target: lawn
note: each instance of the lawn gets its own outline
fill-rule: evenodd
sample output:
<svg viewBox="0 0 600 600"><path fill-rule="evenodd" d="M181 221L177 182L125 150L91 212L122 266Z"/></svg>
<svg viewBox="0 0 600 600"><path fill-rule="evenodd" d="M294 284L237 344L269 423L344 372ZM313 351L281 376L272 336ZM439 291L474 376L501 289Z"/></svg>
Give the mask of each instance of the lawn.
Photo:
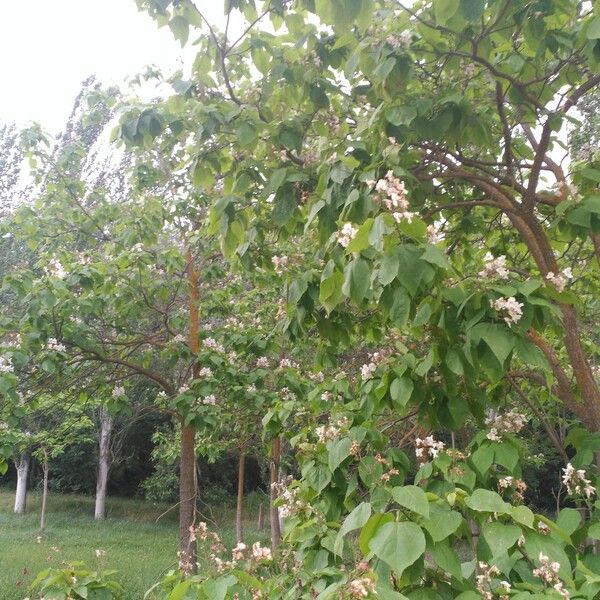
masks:
<svg viewBox="0 0 600 600"><path fill-rule="evenodd" d="M115 577L125 588L125 600L141 600L146 590L176 563L177 537L176 510L161 516L170 507L144 501L125 499L108 499L108 519L104 522L95 522L93 518L93 497L50 495L48 509L47 528L43 537L39 540L39 496L32 493L28 498L27 514L20 516L12 514L13 492L0 489L0 600L23 600L27 595L29 585L39 571L49 567L58 567L75 560L84 561L92 571L99 567L119 571ZM234 544L233 511L219 507L218 511L206 509L206 521L212 522L228 547ZM250 510L252 521L245 524L249 541L268 539L268 531L256 532L254 511ZM105 550L106 556L96 559L96 549Z"/></svg>

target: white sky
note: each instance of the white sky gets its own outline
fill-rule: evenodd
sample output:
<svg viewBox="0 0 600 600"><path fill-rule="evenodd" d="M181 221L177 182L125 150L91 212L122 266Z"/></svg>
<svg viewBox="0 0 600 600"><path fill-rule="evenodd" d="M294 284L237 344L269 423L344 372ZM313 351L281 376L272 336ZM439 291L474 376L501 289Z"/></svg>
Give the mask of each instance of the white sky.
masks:
<svg viewBox="0 0 600 600"><path fill-rule="evenodd" d="M62 129L83 80L92 74L106 84L120 83L127 77L142 71L146 65L156 64L167 73L177 68L184 55L180 45L173 37L168 28L158 28L153 20L145 13L138 11L134 0L0 0L0 124L14 122L21 126L35 120L54 135ZM212 23L222 24L223 0L197 0L197 4Z"/></svg>

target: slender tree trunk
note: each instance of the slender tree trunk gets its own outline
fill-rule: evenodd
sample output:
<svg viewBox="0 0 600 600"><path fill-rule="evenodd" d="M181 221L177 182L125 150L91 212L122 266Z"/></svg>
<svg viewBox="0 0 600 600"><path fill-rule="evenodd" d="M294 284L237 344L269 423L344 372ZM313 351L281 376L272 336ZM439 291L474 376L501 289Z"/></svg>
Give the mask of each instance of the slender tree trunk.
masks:
<svg viewBox="0 0 600 600"><path fill-rule="evenodd" d="M280 543L281 533L279 514L278 508L274 506L274 502L277 496L275 486L279 481L279 475L281 452L281 440L278 436L272 443L270 474L270 512L271 540L272 548L276 549Z"/></svg>
<svg viewBox="0 0 600 600"><path fill-rule="evenodd" d="M110 444L114 420L104 405L99 408L100 426L99 448L98 461L98 467L96 491L95 504L95 520L103 520L106 518L106 502L107 486L110 467Z"/></svg>
<svg viewBox="0 0 600 600"><path fill-rule="evenodd" d="M263 506L262 502L259 506L259 510L257 526L258 531L262 531L264 525Z"/></svg>
<svg viewBox="0 0 600 600"><path fill-rule="evenodd" d="M243 541L243 509L244 489L245 467L245 455L241 451L239 455L238 470L237 504L236 509L236 541L239 543Z"/></svg>
<svg viewBox="0 0 600 600"><path fill-rule="evenodd" d="M47 451L44 450L43 455L42 469L43 471L43 490L41 507L40 520L40 530L42 533L45 529L46 523L46 512L48 492L49 466Z"/></svg>
<svg viewBox="0 0 600 600"><path fill-rule="evenodd" d="M19 514L24 514L26 507L27 487L27 483L31 457L29 452L24 452L20 457L18 463L16 461L15 465L17 472L17 484L15 496L14 513Z"/></svg>
<svg viewBox="0 0 600 600"><path fill-rule="evenodd" d="M196 433L194 427L182 423L181 434L180 463L180 506L179 525L180 537L179 560L180 568L186 576L197 572L196 553L196 543L192 532L195 522L195 514L197 489L195 443L195 437ZM194 259L193 254L189 248L187 253L187 274L189 293L189 314L188 347L195 357L200 349L199 331L199 278L194 266ZM192 376L195 380L199 375L199 365L195 358L192 368Z"/></svg>

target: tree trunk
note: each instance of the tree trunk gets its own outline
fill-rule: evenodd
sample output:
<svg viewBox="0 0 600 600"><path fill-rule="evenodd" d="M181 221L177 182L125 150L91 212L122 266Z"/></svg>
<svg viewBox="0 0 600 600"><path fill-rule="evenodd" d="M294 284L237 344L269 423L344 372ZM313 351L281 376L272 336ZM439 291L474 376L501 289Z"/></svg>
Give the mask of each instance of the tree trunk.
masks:
<svg viewBox="0 0 600 600"><path fill-rule="evenodd" d="M259 510L257 526L258 531L262 531L262 530L264 526L263 507L263 506L262 502L259 506Z"/></svg>
<svg viewBox="0 0 600 600"><path fill-rule="evenodd" d="M191 534L195 524L195 514L197 489L195 443L195 428L182 422L181 433L180 466L180 487L179 502L180 506L179 523L180 538L179 557L180 568L185 575L191 575L197 572L195 537ZM193 356L197 356L200 348L199 327L199 277L194 265L194 259L192 251L188 248L186 253L187 265L186 271L188 283L189 298L188 307L189 316L188 339L188 347ZM195 358L192 367L192 379L198 379L200 367Z"/></svg>
<svg viewBox="0 0 600 600"><path fill-rule="evenodd" d="M24 514L26 507L27 485L31 456L28 452L24 452L19 459L19 463L15 462L15 466L17 471L17 484L15 496L14 511L15 514Z"/></svg>
<svg viewBox="0 0 600 600"><path fill-rule="evenodd" d="M96 491L95 504L95 514L94 516L96 520L104 520L106 517L106 498L108 478L110 467L110 446L113 423L113 419L104 405L99 408L100 426L99 448L98 461L98 467Z"/></svg>
<svg viewBox="0 0 600 600"><path fill-rule="evenodd" d="M236 541L239 543L243 541L243 510L244 488L245 466L245 456L241 451L239 455L238 470L237 504L236 509Z"/></svg>
<svg viewBox="0 0 600 600"><path fill-rule="evenodd" d="M43 453L44 456L42 464L43 476L43 490L41 507L40 520L40 530L42 533L45 529L46 523L46 513L48 490L49 466L48 460L48 456L46 450Z"/></svg>
<svg viewBox="0 0 600 600"><path fill-rule="evenodd" d="M195 465L195 429L190 426L182 426L181 437L180 480L180 515L179 519L180 541L180 552L179 563L181 569L187 576L196 572L196 545L194 539L191 535L191 530L194 526L195 516L196 488Z"/></svg>
<svg viewBox="0 0 600 600"><path fill-rule="evenodd" d="M279 475L281 452L281 439L278 437L273 440L272 445L270 472L270 512L271 542L273 550L277 548L279 544L281 536L281 529L280 525L279 512L278 508L274 506L274 502L277 497L277 493L275 487L279 480Z"/></svg>

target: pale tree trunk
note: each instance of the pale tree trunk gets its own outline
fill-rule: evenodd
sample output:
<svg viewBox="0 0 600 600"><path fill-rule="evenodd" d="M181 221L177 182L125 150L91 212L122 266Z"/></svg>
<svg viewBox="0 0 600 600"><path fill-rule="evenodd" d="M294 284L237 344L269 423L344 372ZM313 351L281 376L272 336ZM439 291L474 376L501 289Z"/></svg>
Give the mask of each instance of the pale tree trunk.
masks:
<svg viewBox="0 0 600 600"><path fill-rule="evenodd" d="M195 517L197 486L196 471L195 438L196 433L194 427L185 425L182 421L180 454L179 525L180 542L179 547L179 567L185 575L191 575L197 571L195 537L191 534L195 524ZM189 248L186 253L187 265L187 275L189 295L189 317L188 346L194 357L198 354L200 346L199 333L199 277L194 265L194 255ZM198 378L200 367L195 359L192 368L192 375L194 379Z"/></svg>
<svg viewBox="0 0 600 600"><path fill-rule="evenodd" d="M276 485L279 481L279 475L281 452L281 439L277 437L272 442L270 472L270 510L271 542L273 549L276 549L280 543L281 533L280 521L278 508L274 506L274 502L277 497Z"/></svg>
<svg viewBox="0 0 600 600"><path fill-rule="evenodd" d="M48 491L49 468L48 457L47 453L44 449L43 454L42 468L43 472L43 490L41 507L40 520L40 530L42 533L45 529L46 523L46 514Z"/></svg>
<svg viewBox="0 0 600 600"><path fill-rule="evenodd" d="M14 511L15 514L23 514L26 508L27 486L28 477L31 457L29 452L24 452L19 459L19 463L15 462L15 466L17 471L17 484L15 496Z"/></svg>
<svg viewBox="0 0 600 600"><path fill-rule="evenodd" d="M239 455L238 470L237 504L236 509L236 541L239 543L243 541L243 509L244 489L245 467L245 456L241 451Z"/></svg>
<svg viewBox="0 0 600 600"><path fill-rule="evenodd" d="M105 406L101 406L99 410L100 424L99 450L98 459L98 467L96 491L95 504L95 520L103 520L106 518L106 499L108 478L110 467L110 448L111 436L114 422L112 417Z"/></svg>

